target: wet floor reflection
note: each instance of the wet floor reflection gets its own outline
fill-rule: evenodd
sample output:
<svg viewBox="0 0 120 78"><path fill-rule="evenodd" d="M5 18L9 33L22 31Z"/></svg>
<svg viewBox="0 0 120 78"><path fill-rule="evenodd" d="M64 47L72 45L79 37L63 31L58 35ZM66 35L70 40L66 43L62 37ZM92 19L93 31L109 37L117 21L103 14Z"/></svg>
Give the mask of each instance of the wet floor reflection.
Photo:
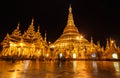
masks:
<svg viewBox="0 0 120 78"><path fill-rule="evenodd" d="M98 72L97 65L96 61L92 61L93 72L97 73Z"/></svg>
<svg viewBox="0 0 120 78"><path fill-rule="evenodd" d="M119 72L120 68L119 67L119 63L117 62L113 62L113 63L115 70L115 71Z"/></svg>
<svg viewBox="0 0 120 78"><path fill-rule="evenodd" d="M22 61L0 61L0 78L120 78L120 62L106 61L63 61L65 62L61 61L35 61L26 60Z"/></svg>

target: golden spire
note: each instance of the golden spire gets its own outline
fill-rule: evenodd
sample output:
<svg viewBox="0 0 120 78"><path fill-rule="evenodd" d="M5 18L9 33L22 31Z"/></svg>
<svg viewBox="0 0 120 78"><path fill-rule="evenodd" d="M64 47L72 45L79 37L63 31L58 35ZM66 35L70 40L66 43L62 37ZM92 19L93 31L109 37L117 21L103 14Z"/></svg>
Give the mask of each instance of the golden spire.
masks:
<svg viewBox="0 0 120 78"><path fill-rule="evenodd" d="M6 36L9 37L9 33L8 32Z"/></svg>
<svg viewBox="0 0 120 78"><path fill-rule="evenodd" d="M47 42L47 32L45 32L45 35L44 40L46 44Z"/></svg>
<svg viewBox="0 0 120 78"><path fill-rule="evenodd" d="M36 31L40 32L40 26L38 26L38 30Z"/></svg>
<svg viewBox="0 0 120 78"><path fill-rule="evenodd" d="M17 28L18 30L20 26L20 22L18 22Z"/></svg>
<svg viewBox="0 0 120 78"><path fill-rule="evenodd" d="M68 17L67 26L75 26L73 18L73 16L72 12L71 3L69 7L69 12Z"/></svg>
<svg viewBox="0 0 120 78"><path fill-rule="evenodd" d="M91 46L92 48L94 43L93 42L93 37L91 35L91 42L90 40Z"/></svg>
<svg viewBox="0 0 120 78"><path fill-rule="evenodd" d="M32 18L31 24L33 27L34 22L34 18Z"/></svg>
<svg viewBox="0 0 120 78"><path fill-rule="evenodd" d="M16 38L21 36L21 32L19 28L20 26L20 22L18 22L17 28L12 32L11 37L15 37L13 38L17 37Z"/></svg>
<svg viewBox="0 0 120 78"><path fill-rule="evenodd" d="M100 46L101 48L100 41L97 41L97 45L100 49Z"/></svg>
<svg viewBox="0 0 120 78"><path fill-rule="evenodd" d="M72 12L71 3L69 7L69 12L71 13Z"/></svg>
<svg viewBox="0 0 120 78"><path fill-rule="evenodd" d="M31 24L29 26L26 32L24 32L23 37L24 39L28 39L32 40L34 37L35 33L34 24L33 26L34 22L34 19L32 18Z"/></svg>
<svg viewBox="0 0 120 78"><path fill-rule="evenodd" d="M91 43L93 43L93 37L91 35Z"/></svg>
<svg viewBox="0 0 120 78"><path fill-rule="evenodd" d="M0 44L1 45L3 45L3 47L8 46L10 45L8 45L10 37L9 33L7 33L7 34L3 40Z"/></svg>
<svg viewBox="0 0 120 78"><path fill-rule="evenodd" d="M110 40L106 39L106 48L107 50L110 46L109 41Z"/></svg>

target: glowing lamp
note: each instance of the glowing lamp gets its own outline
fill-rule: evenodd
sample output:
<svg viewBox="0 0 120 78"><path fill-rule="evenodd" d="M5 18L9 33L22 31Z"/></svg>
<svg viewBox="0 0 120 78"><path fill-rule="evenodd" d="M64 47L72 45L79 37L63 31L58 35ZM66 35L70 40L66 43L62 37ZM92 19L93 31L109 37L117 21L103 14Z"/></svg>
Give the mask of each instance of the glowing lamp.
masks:
<svg viewBox="0 0 120 78"><path fill-rule="evenodd" d="M20 43L20 46L23 46L23 43Z"/></svg>
<svg viewBox="0 0 120 78"><path fill-rule="evenodd" d="M96 54L94 53L92 53L92 57L95 58L96 56Z"/></svg>
<svg viewBox="0 0 120 78"><path fill-rule="evenodd" d="M60 52L59 57L62 58L62 53L61 54Z"/></svg>
<svg viewBox="0 0 120 78"><path fill-rule="evenodd" d="M50 56L48 55L50 54L46 54L46 57Z"/></svg>
<svg viewBox="0 0 120 78"><path fill-rule="evenodd" d="M112 56L114 59L118 59L118 55L115 53L113 53Z"/></svg>
<svg viewBox="0 0 120 78"><path fill-rule="evenodd" d="M77 58L76 57L76 53L73 53L73 59Z"/></svg>

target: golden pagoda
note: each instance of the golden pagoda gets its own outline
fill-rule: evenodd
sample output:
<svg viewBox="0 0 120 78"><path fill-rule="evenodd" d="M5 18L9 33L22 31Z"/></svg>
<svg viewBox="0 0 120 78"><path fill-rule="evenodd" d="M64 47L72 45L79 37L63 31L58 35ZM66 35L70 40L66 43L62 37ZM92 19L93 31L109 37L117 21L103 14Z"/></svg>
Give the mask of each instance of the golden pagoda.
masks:
<svg viewBox="0 0 120 78"><path fill-rule="evenodd" d="M20 25L19 22L17 28L13 31L11 35L7 34L2 43L1 43L3 48L1 54L3 57L18 58L16 59L23 58L39 58L43 57L42 58L46 56L45 54L46 54L48 49L48 45L47 45L46 41L44 41L41 35L40 31L40 27L39 25L37 31L35 31L34 27L33 23L34 25L34 19L32 19L32 21L29 27L28 27L27 31L25 31L22 35L20 29L19 30Z"/></svg>
<svg viewBox="0 0 120 78"><path fill-rule="evenodd" d="M88 54L89 55L91 50L91 52L93 51L95 46L96 46L93 42L89 42L88 40L84 38L82 34L80 34L76 26L75 25L73 18L72 9L70 4L69 8L69 11L67 23L66 27L64 29L63 33L54 43L50 45L50 49L51 48L53 52L53 56L56 58L75 58L73 59L82 58L86 58L84 57Z"/></svg>

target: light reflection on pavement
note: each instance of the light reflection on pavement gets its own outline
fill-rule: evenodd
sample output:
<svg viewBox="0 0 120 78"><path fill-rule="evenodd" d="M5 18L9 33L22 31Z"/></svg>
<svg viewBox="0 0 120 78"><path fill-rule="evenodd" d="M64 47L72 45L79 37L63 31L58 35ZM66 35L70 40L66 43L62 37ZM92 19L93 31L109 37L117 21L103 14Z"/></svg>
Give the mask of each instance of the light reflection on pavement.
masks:
<svg viewBox="0 0 120 78"><path fill-rule="evenodd" d="M108 61L64 61L66 62L58 61L32 61L28 60L20 61L2 61L1 59L0 64L0 78L120 78L120 62Z"/></svg>

